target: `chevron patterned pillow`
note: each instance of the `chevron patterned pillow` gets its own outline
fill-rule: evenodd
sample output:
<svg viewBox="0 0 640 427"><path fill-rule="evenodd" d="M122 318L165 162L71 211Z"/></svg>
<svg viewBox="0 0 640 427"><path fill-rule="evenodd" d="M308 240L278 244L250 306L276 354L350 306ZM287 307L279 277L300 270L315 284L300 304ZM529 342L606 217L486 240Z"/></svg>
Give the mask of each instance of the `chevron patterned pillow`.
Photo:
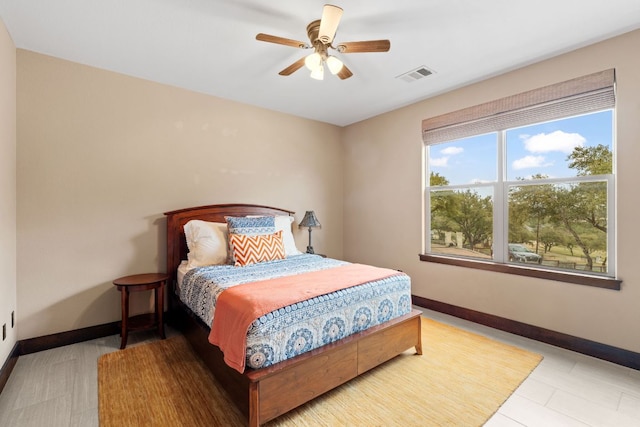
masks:
<svg viewBox="0 0 640 427"><path fill-rule="evenodd" d="M267 261L279 260L285 258L284 247L281 230L273 234L259 235L248 235L232 233L229 234L229 245L235 260L234 266L245 266L251 264Z"/></svg>

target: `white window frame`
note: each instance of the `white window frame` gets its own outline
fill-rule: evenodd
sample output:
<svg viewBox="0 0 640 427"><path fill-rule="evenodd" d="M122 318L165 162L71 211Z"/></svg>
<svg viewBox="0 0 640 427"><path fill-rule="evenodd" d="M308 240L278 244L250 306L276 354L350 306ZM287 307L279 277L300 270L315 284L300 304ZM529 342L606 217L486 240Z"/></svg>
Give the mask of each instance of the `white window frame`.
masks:
<svg viewBox="0 0 640 427"><path fill-rule="evenodd" d="M557 178L529 181L505 181L506 131L515 128L609 109L613 110L615 136L615 70L610 69L498 100L424 120L422 124L423 139L425 146L423 185L424 227L423 254L419 255L422 260L511 273L619 290L621 281L615 277L615 229L615 137L612 145L613 161L612 174ZM508 233L508 187L514 185L563 184L573 182L585 182L606 180L608 197L607 252L609 269L606 274L588 272L580 273L564 270L555 270L541 266L519 266L508 263L508 250L505 244ZM448 185L447 189L483 187L493 187L493 200L494 206L493 229L494 256L492 262L470 259L461 260L454 256L431 253L431 236L430 223L431 217L428 146L491 132L498 132L497 181L493 183Z"/></svg>

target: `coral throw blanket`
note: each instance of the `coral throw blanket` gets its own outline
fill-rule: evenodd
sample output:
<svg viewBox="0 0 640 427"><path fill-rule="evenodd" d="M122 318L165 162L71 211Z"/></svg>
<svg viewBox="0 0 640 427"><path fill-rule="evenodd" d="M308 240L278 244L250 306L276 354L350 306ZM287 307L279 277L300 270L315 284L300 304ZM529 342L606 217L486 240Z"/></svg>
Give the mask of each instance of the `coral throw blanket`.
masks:
<svg viewBox="0 0 640 427"><path fill-rule="evenodd" d="M245 370L246 347L246 337L249 327L256 319L277 309L325 294L404 273L394 270L359 264L348 264L334 268L237 285L227 289L219 295L209 338L210 343L218 346L224 354L224 361L231 367L241 373Z"/></svg>

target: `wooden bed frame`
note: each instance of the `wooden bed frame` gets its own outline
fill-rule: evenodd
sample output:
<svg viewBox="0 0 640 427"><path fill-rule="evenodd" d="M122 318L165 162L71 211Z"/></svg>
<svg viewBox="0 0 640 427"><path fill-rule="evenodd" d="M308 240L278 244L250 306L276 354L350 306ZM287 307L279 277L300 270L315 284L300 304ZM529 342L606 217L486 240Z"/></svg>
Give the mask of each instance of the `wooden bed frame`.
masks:
<svg viewBox="0 0 640 427"><path fill-rule="evenodd" d="M266 206L242 204L223 204L197 207L166 212L167 220L167 272L170 276L168 290L169 310L167 318L170 323L184 334L195 351L224 387L239 409L247 416L249 426L257 427L299 406L379 365L412 347L416 349L416 354L422 354L420 311L414 310L408 314L296 357L259 370L247 369L243 375L224 364L222 353L217 346L209 344L208 339L210 325L206 325L181 302L175 293L177 269L182 260L187 260L187 249L183 226L193 218L213 222L225 222L225 216L267 215L294 215L291 211Z"/></svg>

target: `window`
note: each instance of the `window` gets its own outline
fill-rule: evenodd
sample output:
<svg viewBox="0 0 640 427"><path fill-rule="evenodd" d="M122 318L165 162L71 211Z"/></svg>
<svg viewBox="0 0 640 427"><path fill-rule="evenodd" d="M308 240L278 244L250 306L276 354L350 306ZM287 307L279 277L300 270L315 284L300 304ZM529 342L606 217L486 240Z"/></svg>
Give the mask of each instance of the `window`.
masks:
<svg viewBox="0 0 640 427"><path fill-rule="evenodd" d="M615 279L614 166L615 151L614 130L615 110L614 69L594 74L423 121L423 136L425 143L425 213L425 253L420 259L619 289L620 281Z"/></svg>

